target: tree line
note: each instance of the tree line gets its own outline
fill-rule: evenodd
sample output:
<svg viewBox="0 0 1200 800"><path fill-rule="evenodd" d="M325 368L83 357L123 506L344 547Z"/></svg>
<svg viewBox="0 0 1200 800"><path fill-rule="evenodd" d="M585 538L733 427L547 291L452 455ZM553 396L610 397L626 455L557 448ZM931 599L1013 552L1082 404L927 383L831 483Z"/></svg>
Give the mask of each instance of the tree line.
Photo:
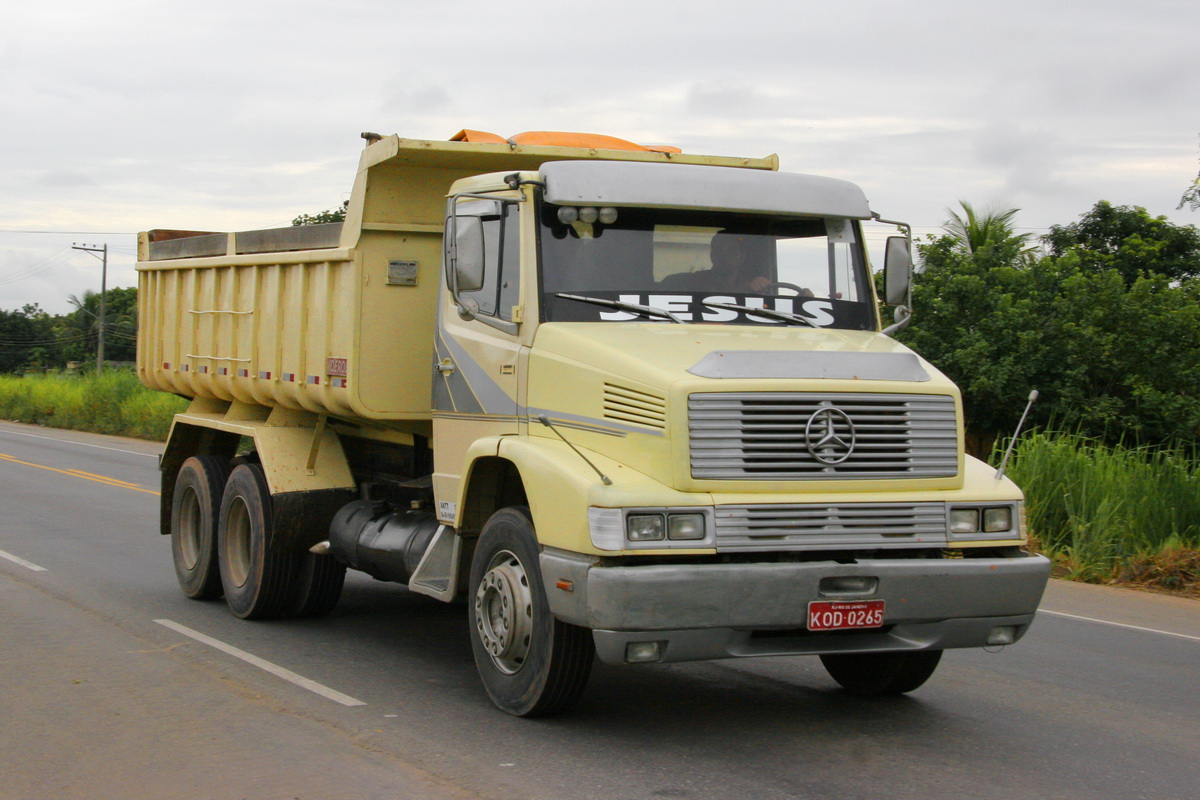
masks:
<svg viewBox="0 0 1200 800"><path fill-rule="evenodd" d="M36 304L27 304L18 310L0 310L0 374L63 368L76 361L84 368L94 367L100 330L100 292L86 291L80 296L70 296L68 300L74 310L65 314L51 315ZM112 288L105 292L105 362L133 362L136 356L137 310L137 288Z"/></svg>
<svg viewBox="0 0 1200 800"><path fill-rule="evenodd" d="M1144 208L1100 202L1074 223L1053 227L1039 242L1014 230L1015 208L981 213L962 202L962 213L952 212L942 235L929 237L917 246L921 264L913 285L914 322L897 337L923 355L957 383L963 394L969 449L986 455L995 439L1012 432L1032 388L1041 395L1030 416L1035 425L1078 433L1110 443L1196 445L1200 439L1200 230L1151 216Z"/></svg>

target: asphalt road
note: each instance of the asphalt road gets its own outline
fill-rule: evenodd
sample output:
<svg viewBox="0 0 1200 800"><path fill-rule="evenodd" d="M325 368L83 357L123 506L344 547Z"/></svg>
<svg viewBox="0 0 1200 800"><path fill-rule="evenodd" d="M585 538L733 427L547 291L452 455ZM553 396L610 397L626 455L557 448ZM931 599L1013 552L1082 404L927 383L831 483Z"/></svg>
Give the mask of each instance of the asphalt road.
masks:
<svg viewBox="0 0 1200 800"><path fill-rule="evenodd" d="M464 605L446 605L352 573L342 601L328 619L248 623L231 617L221 602L189 601L176 588L167 538L157 535L157 445L0 422L0 800L183 798L548 798L846 798L1115 798L1183 798L1197 796L1200 731L1200 602L1053 581L1034 627L1022 642L998 652L950 651L930 683L906 697L870 701L843 695L814 658L763 659L625 668L598 667L577 711L552 720L520 720L492 708L471 662Z"/></svg>

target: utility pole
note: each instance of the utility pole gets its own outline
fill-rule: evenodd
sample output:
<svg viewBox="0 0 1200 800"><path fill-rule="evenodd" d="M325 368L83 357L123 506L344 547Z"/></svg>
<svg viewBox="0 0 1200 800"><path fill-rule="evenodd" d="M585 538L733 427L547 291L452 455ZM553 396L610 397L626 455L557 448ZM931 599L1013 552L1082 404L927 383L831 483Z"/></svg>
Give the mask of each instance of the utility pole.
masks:
<svg viewBox="0 0 1200 800"><path fill-rule="evenodd" d="M72 249L89 252L102 260L102 280L100 298L100 310L98 321L97 374L102 373L104 358L106 305L107 243L101 246L73 245Z"/></svg>

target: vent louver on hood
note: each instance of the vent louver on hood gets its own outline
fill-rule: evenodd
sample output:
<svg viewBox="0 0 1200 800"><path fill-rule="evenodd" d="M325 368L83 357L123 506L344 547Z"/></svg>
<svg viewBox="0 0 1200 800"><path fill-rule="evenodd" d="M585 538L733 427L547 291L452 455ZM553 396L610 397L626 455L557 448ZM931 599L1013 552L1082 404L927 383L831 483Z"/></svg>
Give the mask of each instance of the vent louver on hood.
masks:
<svg viewBox="0 0 1200 800"><path fill-rule="evenodd" d="M645 426L660 430L666 428L666 399L657 395L609 383L604 383L603 410L605 419Z"/></svg>

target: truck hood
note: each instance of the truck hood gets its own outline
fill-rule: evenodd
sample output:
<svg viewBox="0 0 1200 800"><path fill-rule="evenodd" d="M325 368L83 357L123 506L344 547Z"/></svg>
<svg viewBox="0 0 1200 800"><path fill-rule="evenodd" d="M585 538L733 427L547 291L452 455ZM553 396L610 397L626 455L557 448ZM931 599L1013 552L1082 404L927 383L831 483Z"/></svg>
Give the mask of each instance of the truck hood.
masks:
<svg viewBox="0 0 1200 800"><path fill-rule="evenodd" d="M702 379L748 381L767 379L829 382L828 390L880 390L865 383L885 382L897 391L894 382L915 384L905 390L922 392L955 392L949 379L905 346L877 332L788 327L709 325L679 325L660 323L544 323L538 329L533 349L540 356L588 367L666 391L677 381Z"/></svg>
<svg viewBox="0 0 1200 800"><path fill-rule="evenodd" d="M884 480L891 489L937 490L961 487L961 451L956 455L959 392L945 376L904 346L879 333L794 327L632 323L545 323L537 330L528 363L528 414L571 428L570 443L594 454L605 470L631 469L679 492L733 492L746 496L797 492L867 492ZM740 427L731 427L721 446L692 452L689 422L691 403L721 403L720 394L732 399L760 393L791 395L778 400L798 410L780 423L790 444L781 444L769 458L786 458L798 437L806 437L814 400L877 394L879 403L863 420L862 437L878 435L877 413L894 420L898 432L918 443L921 464L887 460L870 477L862 476L858 463L844 473L812 475L783 466L774 471L742 472ZM896 410L907 397L941 396L910 425ZM551 432L530 425L530 434L551 437ZM693 501L682 494L672 501L686 506ZM644 498L626 504L661 503ZM946 408L945 397L953 397L952 408Z"/></svg>

